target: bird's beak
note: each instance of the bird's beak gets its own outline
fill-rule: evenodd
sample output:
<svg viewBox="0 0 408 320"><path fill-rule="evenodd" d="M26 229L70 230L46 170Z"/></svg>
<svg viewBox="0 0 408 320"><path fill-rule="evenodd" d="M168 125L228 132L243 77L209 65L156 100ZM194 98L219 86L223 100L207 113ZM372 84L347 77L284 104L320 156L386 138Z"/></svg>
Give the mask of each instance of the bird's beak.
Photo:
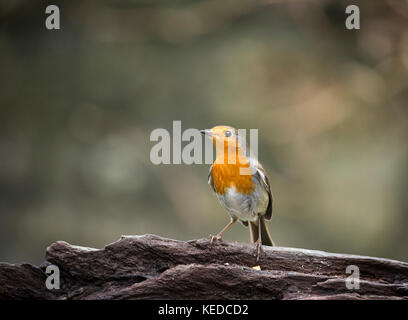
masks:
<svg viewBox="0 0 408 320"><path fill-rule="evenodd" d="M200 133L204 135L211 136L213 135L211 131L212 130L205 129L207 130L200 130Z"/></svg>

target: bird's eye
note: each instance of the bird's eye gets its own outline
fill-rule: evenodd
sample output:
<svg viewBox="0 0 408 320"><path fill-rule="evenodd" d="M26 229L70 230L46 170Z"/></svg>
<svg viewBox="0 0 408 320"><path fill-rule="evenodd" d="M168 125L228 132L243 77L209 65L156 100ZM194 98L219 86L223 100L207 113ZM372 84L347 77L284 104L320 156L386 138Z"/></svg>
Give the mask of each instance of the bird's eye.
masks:
<svg viewBox="0 0 408 320"><path fill-rule="evenodd" d="M225 134L226 137L230 137L232 135L231 131L226 131Z"/></svg>

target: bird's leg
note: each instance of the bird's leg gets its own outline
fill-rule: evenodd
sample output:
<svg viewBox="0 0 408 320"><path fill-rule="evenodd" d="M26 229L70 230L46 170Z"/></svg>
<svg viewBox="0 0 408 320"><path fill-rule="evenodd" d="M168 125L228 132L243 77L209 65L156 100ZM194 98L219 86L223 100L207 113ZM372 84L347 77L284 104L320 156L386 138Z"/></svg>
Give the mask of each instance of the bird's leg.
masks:
<svg viewBox="0 0 408 320"><path fill-rule="evenodd" d="M256 250L255 252L256 256L256 260L258 263L261 252L264 252L262 246L262 242L261 225L261 220L260 222L261 217L259 215L258 220L258 238L256 242Z"/></svg>
<svg viewBox="0 0 408 320"><path fill-rule="evenodd" d="M230 228L236 221L238 219L231 218L230 222L219 232L216 236L210 235L210 243L212 244L214 240L221 240L221 238L224 232Z"/></svg>

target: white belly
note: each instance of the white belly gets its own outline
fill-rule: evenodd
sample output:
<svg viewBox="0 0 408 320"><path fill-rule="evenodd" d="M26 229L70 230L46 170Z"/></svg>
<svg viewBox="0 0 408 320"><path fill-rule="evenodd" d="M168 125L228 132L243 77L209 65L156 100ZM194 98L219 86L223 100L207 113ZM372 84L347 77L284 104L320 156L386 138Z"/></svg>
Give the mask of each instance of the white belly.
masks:
<svg viewBox="0 0 408 320"><path fill-rule="evenodd" d="M228 188L224 195L216 195L221 203L227 210L233 218L245 221L256 221L259 214L263 214L266 210L268 205L269 197L267 192L256 182L256 186L255 191L251 194L244 194L237 192L236 187Z"/></svg>

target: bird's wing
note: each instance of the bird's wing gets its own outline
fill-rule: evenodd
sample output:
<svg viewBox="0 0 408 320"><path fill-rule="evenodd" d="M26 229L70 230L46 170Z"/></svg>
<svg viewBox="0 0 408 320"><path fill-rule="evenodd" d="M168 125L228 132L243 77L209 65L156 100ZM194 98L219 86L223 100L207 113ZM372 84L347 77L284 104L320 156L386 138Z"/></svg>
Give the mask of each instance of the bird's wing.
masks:
<svg viewBox="0 0 408 320"><path fill-rule="evenodd" d="M214 184L212 173L212 165L209 170L208 179L208 184L210 185L214 192L216 192L216 190Z"/></svg>
<svg viewBox="0 0 408 320"><path fill-rule="evenodd" d="M268 206L264 215L265 219L270 220L272 215L272 210L273 198L272 193L270 187L269 181L268 179L265 171L261 164L257 163L255 167L256 169L255 176L261 183L263 187L267 192L269 197L269 201Z"/></svg>

